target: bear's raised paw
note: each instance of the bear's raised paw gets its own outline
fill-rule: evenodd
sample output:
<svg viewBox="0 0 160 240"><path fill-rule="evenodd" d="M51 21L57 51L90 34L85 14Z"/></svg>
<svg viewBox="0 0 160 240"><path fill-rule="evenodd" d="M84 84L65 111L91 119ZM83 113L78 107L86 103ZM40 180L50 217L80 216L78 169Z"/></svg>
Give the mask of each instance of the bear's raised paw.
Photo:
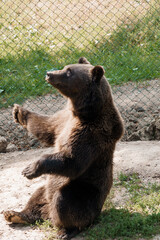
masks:
<svg viewBox="0 0 160 240"><path fill-rule="evenodd" d="M20 106L18 104L14 104L13 113L12 111L14 121L17 123L20 123L18 119L18 115Z"/></svg>
<svg viewBox="0 0 160 240"><path fill-rule="evenodd" d="M20 124L24 127L26 127L27 123L27 116L29 112L23 108L18 105L19 104L14 104L13 110L12 115L13 113L13 118L15 122L15 123L19 123Z"/></svg>

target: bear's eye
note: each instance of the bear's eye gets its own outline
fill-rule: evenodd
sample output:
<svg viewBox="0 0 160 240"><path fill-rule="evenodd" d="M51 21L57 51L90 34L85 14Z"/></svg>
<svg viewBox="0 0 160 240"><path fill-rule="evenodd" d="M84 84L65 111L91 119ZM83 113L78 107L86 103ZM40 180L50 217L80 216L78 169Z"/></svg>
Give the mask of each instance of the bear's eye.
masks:
<svg viewBox="0 0 160 240"><path fill-rule="evenodd" d="M68 68L67 71L66 75L67 73L67 77L70 77L72 73L70 68Z"/></svg>

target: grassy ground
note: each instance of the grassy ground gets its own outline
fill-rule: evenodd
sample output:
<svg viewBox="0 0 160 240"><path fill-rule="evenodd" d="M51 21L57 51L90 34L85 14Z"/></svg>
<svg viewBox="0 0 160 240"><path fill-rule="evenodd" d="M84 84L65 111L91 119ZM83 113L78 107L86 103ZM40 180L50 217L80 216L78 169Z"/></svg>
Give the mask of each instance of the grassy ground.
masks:
<svg viewBox="0 0 160 240"><path fill-rule="evenodd" d="M85 56L90 60L92 64L100 64L104 66L106 72L106 76L109 80L111 84L121 84L130 81L137 81L158 78L160 75L160 60L159 56L160 50L160 9L158 4L152 6L151 10L144 15L144 10L140 18L137 12L132 11L128 17L119 23L118 27L115 27L117 19L115 19L113 30L109 29L113 24L108 25L108 28L103 28L104 21L100 18L99 22L92 20L92 24L88 25L84 25L76 30L76 23L70 34L62 26L52 29L53 33L49 30L47 35L46 28L43 30L43 24L38 26L37 28L26 24L21 20L25 19L25 15L15 9L16 19L20 24L16 25L10 17L7 20L8 26L2 21L0 28L3 33L1 42L2 50L0 61L0 107L7 107L11 105L15 102L21 102L25 99L31 96L36 96L52 92L54 90L43 80L47 70L53 69L60 69L65 65L69 63L76 63L80 56ZM114 13L112 4L111 13L118 17L122 19L118 11ZM148 10L148 5L143 9ZM5 12L9 11L9 5ZM130 9L128 5L126 12ZM22 15L23 19L18 19ZM126 8L123 7L123 13ZM65 20L67 15L64 15ZM42 12L40 16L42 17Z"/></svg>
<svg viewBox="0 0 160 240"><path fill-rule="evenodd" d="M97 220L94 225L81 234L81 237L86 240L101 240L114 239L127 240L146 239L150 239L157 234L160 234L160 211L159 207L160 203L160 185L150 183L146 184L142 183L138 175L136 173L129 176L122 174L120 174L119 178L115 181L110 195L105 203L102 214ZM46 240L54 239L53 236L55 236L56 229L52 230L50 223L47 221L42 225L37 225L46 232ZM117 196L121 196L121 198L116 199Z"/></svg>
<svg viewBox="0 0 160 240"><path fill-rule="evenodd" d="M159 195L160 186L155 184L148 184L146 185L142 183L137 174L135 174L128 176L121 174L118 181L114 183L114 186L112 190L110 199L106 203L102 214L99 219L99 223L91 228L86 233L85 239L89 240L116 239L121 239L125 240L134 239L151 239L155 235L160 233L160 212L159 208L160 200L160 193ZM121 200L117 206L112 200L115 195L123 191L123 194L121 195L123 199L123 204Z"/></svg>

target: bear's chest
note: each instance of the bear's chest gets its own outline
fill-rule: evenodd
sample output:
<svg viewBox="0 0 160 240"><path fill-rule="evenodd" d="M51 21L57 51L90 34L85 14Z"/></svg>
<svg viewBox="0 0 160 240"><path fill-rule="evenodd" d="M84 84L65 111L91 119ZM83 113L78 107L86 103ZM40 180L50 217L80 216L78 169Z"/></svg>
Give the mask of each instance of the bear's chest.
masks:
<svg viewBox="0 0 160 240"><path fill-rule="evenodd" d="M70 123L69 125L67 124L66 124L60 133L57 137L55 143L55 152L63 151L63 150L65 151L69 144L71 136L73 131L73 128Z"/></svg>

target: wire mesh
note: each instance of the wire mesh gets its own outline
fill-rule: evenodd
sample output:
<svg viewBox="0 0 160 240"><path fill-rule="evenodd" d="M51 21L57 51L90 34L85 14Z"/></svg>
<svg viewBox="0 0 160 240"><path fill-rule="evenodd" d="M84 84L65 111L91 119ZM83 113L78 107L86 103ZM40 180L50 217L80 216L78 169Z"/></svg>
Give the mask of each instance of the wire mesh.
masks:
<svg viewBox="0 0 160 240"><path fill-rule="evenodd" d="M4 136L10 143L16 145L17 149L27 149L40 146L37 141L18 126L13 123L11 110L14 103L18 103L22 104L27 108L38 113L52 114L63 106L65 102L44 80L45 73L52 68L61 69L67 64L76 63L79 57L84 56L94 65L103 65L107 79L111 84L115 101L124 119L126 130L123 140L151 140L160 139L160 100L159 80L160 72L160 0L123 0L119 1L113 0L89 0L91 1L84 0L80 1L74 0L59 0L53 1L45 0L2 0L0 3L0 13L1 17L0 28L0 43L1 47L0 68L0 136Z"/></svg>

